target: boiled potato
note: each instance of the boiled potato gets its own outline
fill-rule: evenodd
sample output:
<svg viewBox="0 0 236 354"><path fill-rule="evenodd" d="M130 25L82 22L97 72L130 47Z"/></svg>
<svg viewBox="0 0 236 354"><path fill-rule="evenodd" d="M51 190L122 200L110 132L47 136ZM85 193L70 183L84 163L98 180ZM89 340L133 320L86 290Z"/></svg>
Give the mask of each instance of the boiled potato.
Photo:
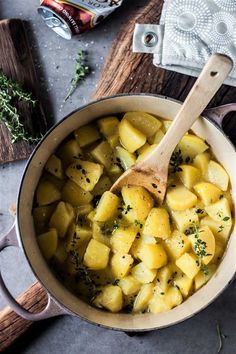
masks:
<svg viewBox="0 0 236 354"><path fill-rule="evenodd" d="M136 161L138 162L144 158L144 157L150 153L156 148L157 144L151 144L153 145L146 146L146 148L141 152L143 153L140 153Z"/></svg>
<svg viewBox="0 0 236 354"><path fill-rule="evenodd" d="M34 222L37 233L38 233L45 229L50 218L52 214L56 207L57 206L53 204L53 205L40 206L33 209L33 214Z"/></svg>
<svg viewBox="0 0 236 354"><path fill-rule="evenodd" d="M75 137L80 147L84 147L97 141L100 137L100 136L99 132L97 128L91 124L92 125L86 125L79 128L74 132Z"/></svg>
<svg viewBox="0 0 236 354"><path fill-rule="evenodd" d="M178 259L179 257L190 250L191 244L187 236L183 233L177 230L174 230L170 238L166 239L164 245L167 252L170 257L174 260Z"/></svg>
<svg viewBox="0 0 236 354"><path fill-rule="evenodd" d="M200 269L200 263L197 256L195 254L186 252L181 257L176 260L176 265L182 270L184 274L186 274L188 278L193 279L199 271Z"/></svg>
<svg viewBox="0 0 236 354"><path fill-rule="evenodd" d="M215 251L215 238L212 232L208 226L201 226L196 234L190 234L188 237L189 239L192 244L193 251L200 257L203 263L207 265L212 259L214 255Z"/></svg>
<svg viewBox="0 0 236 354"><path fill-rule="evenodd" d="M109 259L110 248L102 243L94 239L91 239L87 247L86 252L85 252L83 261L84 265L91 269L96 270L103 269L107 266Z"/></svg>
<svg viewBox="0 0 236 354"><path fill-rule="evenodd" d="M119 122L118 118L114 116L109 116L111 117L102 118L98 120L98 124L100 132L107 138L108 137L112 136L117 133L118 133L118 128Z"/></svg>
<svg viewBox="0 0 236 354"><path fill-rule="evenodd" d="M59 242L55 252L53 255L53 259L58 263L62 266L65 261L68 255L65 248L64 244L61 242Z"/></svg>
<svg viewBox="0 0 236 354"><path fill-rule="evenodd" d="M192 189L193 187L197 182L200 178L200 170L195 167L190 165L185 165L183 164L179 166L181 170L178 172L177 173L178 176L186 188L187 187L188 189Z"/></svg>
<svg viewBox="0 0 236 354"><path fill-rule="evenodd" d="M222 242L226 243L229 237L231 228L231 223L227 223L227 225L225 222L217 221L208 216L207 216L202 219L201 218L200 226L208 226L211 230L217 239L218 239L222 240Z"/></svg>
<svg viewBox="0 0 236 354"><path fill-rule="evenodd" d="M217 267L216 266L215 264L210 264L212 265L208 265L207 270L207 274L204 274L204 272L200 270L196 276L194 280L195 291L196 290L197 290L202 287L202 286L208 282L215 272Z"/></svg>
<svg viewBox="0 0 236 354"><path fill-rule="evenodd" d="M121 288L124 295L133 295L137 294L140 289L141 285L133 276L129 275L127 276L126 276L121 279L120 280L118 284Z"/></svg>
<svg viewBox="0 0 236 354"><path fill-rule="evenodd" d="M78 160L78 162L71 165L66 169L66 175L74 182L80 187L86 191L92 191L94 187L103 173L103 167L102 165L87 161Z"/></svg>
<svg viewBox="0 0 236 354"><path fill-rule="evenodd" d="M86 226L81 226L74 223L72 223L69 228L67 237L66 242L66 251L69 252L77 249L82 245L80 244L88 243L92 236L92 231L90 227Z"/></svg>
<svg viewBox="0 0 236 354"><path fill-rule="evenodd" d="M231 213L231 212L228 200L225 198L221 198L220 200L215 203L208 206L205 209L208 215L215 220L221 222L223 226L227 225L227 226L232 224Z"/></svg>
<svg viewBox="0 0 236 354"><path fill-rule="evenodd" d="M141 248L139 253L139 257L144 264L150 269L157 269L163 267L167 262L167 255L163 247L159 244L144 244Z"/></svg>
<svg viewBox="0 0 236 354"><path fill-rule="evenodd" d="M79 206L85 205L91 202L93 198L93 196L90 192L83 189L77 184L71 180L68 180L65 184L62 190L61 195L62 200L71 204L71 205L76 207Z"/></svg>
<svg viewBox="0 0 236 354"><path fill-rule="evenodd" d="M219 188L224 191L226 191L228 187L229 181L229 177L227 173L223 167L218 163L212 160L208 163L207 176L208 181L214 184Z"/></svg>
<svg viewBox="0 0 236 354"><path fill-rule="evenodd" d="M116 278L120 279L126 276L129 272L133 263L133 259L131 255L129 254L117 253L113 255L111 259L111 269L113 273Z"/></svg>
<svg viewBox="0 0 236 354"><path fill-rule="evenodd" d="M188 296L193 284L193 280L189 278L184 274L180 274L182 275L177 275L174 279L174 284L180 291L183 297L185 298ZM196 278L200 272L198 272L195 278L196 280Z"/></svg>
<svg viewBox="0 0 236 354"><path fill-rule="evenodd" d="M197 155L201 153L202 153L209 148L207 144L204 141L204 140L197 136L192 134L186 134L188 135L184 135L184 136L178 144L177 147L178 148L181 150L182 158L183 156L184 162L188 156L191 160L192 159Z"/></svg>
<svg viewBox="0 0 236 354"><path fill-rule="evenodd" d="M197 196L185 187L181 185L180 185L173 188L169 188L167 192L166 199L167 203L169 207L170 208L175 211L185 211L183 210L189 209L196 205L197 201Z"/></svg>
<svg viewBox="0 0 236 354"><path fill-rule="evenodd" d="M148 139L148 142L151 144L159 144L162 139L164 136L164 134L162 130L160 128L155 134Z"/></svg>
<svg viewBox="0 0 236 354"><path fill-rule="evenodd" d="M77 160L81 155L82 157L82 151L78 143L75 139L72 139L68 141L61 146L56 153L59 157L61 160L63 164L63 166L67 166L71 164Z"/></svg>
<svg viewBox="0 0 236 354"><path fill-rule="evenodd" d="M57 249L58 239L57 230L55 229L51 229L51 230L38 236L37 239L40 249L45 259L49 260L55 253Z"/></svg>
<svg viewBox="0 0 236 354"><path fill-rule="evenodd" d="M138 149L145 144L146 140L146 136L140 131L133 126L129 121L124 118L121 122L119 126L119 134L121 143L124 148L131 153L135 152Z"/></svg>
<svg viewBox="0 0 236 354"><path fill-rule="evenodd" d="M187 209L184 211L172 211L171 214L172 217L175 222L177 227L179 231L184 232L192 226L192 224L198 225L199 223L199 219L198 215L195 211L194 209Z"/></svg>
<svg viewBox="0 0 236 354"><path fill-rule="evenodd" d="M67 231L74 217L74 211L71 205L67 203L61 202L59 202L55 210L50 219L49 226L56 229L58 233L58 236L62 238L65 237Z"/></svg>
<svg viewBox="0 0 236 354"><path fill-rule="evenodd" d="M95 221L93 221L92 226L92 237L96 240L110 247L110 237L104 234L104 233L103 229L104 225Z"/></svg>
<svg viewBox="0 0 236 354"><path fill-rule="evenodd" d="M193 161L193 164L200 170L203 177L205 177L207 172L208 166L208 164L210 160L210 154L206 152L204 152L197 155L196 156Z"/></svg>
<svg viewBox="0 0 236 354"><path fill-rule="evenodd" d="M214 184L205 182L200 182L194 186L194 189L197 194L201 199L203 201L204 205L208 205L213 203L217 201L222 193L222 191L217 187Z"/></svg>
<svg viewBox="0 0 236 354"><path fill-rule="evenodd" d="M171 308L172 308L182 303L183 300L182 295L179 289L176 288L178 287L170 287L167 291L165 295L165 299L164 299L167 305Z"/></svg>
<svg viewBox="0 0 236 354"><path fill-rule="evenodd" d="M118 252L120 253L124 253L124 254L128 253L136 236L138 231L137 230L133 225L131 225L127 227L125 226L121 226L116 230L113 233L110 240L112 249L114 253Z"/></svg>
<svg viewBox="0 0 236 354"><path fill-rule="evenodd" d="M95 186L92 191L92 194L95 196L101 195L108 190L109 190L112 185L112 183L108 176L104 175L102 175L99 180Z"/></svg>
<svg viewBox="0 0 236 354"><path fill-rule="evenodd" d="M101 143L97 145L94 149L90 151L91 156L100 164L104 165L104 166L108 171L110 167L113 159L113 150L107 141L102 141Z"/></svg>
<svg viewBox="0 0 236 354"><path fill-rule="evenodd" d="M124 114L124 119L128 120L133 126L142 132L145 136L149 137L156 133L160 128L162 124L157 118L149 114L142 112L128 112Z"/></svg>
<svg viewBox="0 0 236 354"><path fill-rule="evenodd" d="M165 119L162 121L162 125L163 124L161 129L162 129L164 133L166 133L170 127L173 122L172 120Z"/></svg>
<svg viewBox="0 0 236 354"><path fill-rule="evenodd" d="M107 140L110 145L113 149L119 146L120 144L120 138L118 133L107 137Z"/></svg>
<svg viewBox="0 0 236 354"><path fill-rule="evenodd" d="M160 289L161 289L161 291L165 292L169 286L169 285L172 280L172 267L169 265L167 265L158 270L156 277L156 287Z"/></svg>
<svg viewBox="0 0 236 354"><path fill-rule="evenodd" d="M119 204L120 204L120 199L116 195L109 191L105 191L100 200L96 209L96 214L95 212L94 219L95 221L104 222L109 220L110 219L115 217L117 213Z"/></svg>
<svg viewBox="0 0 236 354"><path fill-rule="evenodd" d="M61 194L60 192L55 185L50 182L46 180L41 180L38 185L36 192L36 200L39 206L41 206L51 204L61 199Z"/></svg>
<svg viewBox="0 0 236 354"><path fill-rule="evenodd" d="M132 166L136 161L135 155L129 152L125 149L121 147L117 146L115 152L116 158L121 165L124 170L126 170Z"/></svg>
<svg viewBox="0 0 236 354"><path fill-rule="evenodd" d="M147 307L149 302L151 299L153 294L154 286L153 284L143 284L134 302L133 309L134 312L140 312L144 311Z"/></svg>
<svg viewBox="0 0 236 354"><path fill-rule="evenodd" d="M171 309L171 307L167 304L163 295L164 295L164 293L162 294L154 294L151 299L150 299L148 308L149 312L155 314L165 312Z"/></svg>
<svg viewBox="0 0 236 354"><path fill-rule="evenodd" d="M145 222L143 230L143 231L144 236L145 234L151 236L164 239L169 238L171 233L169 215L165 208L152 208Z"/></svg>
<svg viewBox="0 0 236 354"><path fill-rule="evenodd" d="M143 284L150 283L153 281L157 273L157 270L155 269L149 269L142 261L132 268L131 273L133 277Z"/></svg>
<svg viewBox="0 0 236 354"><path fill-rule="evenodd" d="M122 309L123 301L122 291L120 287L118 286L112 285L108 285L104 287L103 286L101 293L95 298L94 303L97 307L103 307L107 309L112 312L117 312L121 310Z"/></svg>
<svg viewBox="0 0 236 354"><path fill-rule="evenodd" d="M56 177L60 179L63 179L64 175L63 171L62 164L61 160L56 156L55 155L51 155L47 162L45 166L45 170L50 173Z"/></svg>

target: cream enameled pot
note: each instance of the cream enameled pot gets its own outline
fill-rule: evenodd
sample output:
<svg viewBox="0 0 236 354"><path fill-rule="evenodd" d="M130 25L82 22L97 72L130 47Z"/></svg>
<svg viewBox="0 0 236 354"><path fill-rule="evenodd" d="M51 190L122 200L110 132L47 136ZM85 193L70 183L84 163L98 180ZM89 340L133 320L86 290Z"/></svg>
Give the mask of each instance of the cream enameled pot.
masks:
<svg viewBox="0 0 236 354"><path fill-rule="evenodd" d="M24 173L19 190L16 221L14 227L0 240L0 249L13 245L21 247L33 272L48 293L48 303L43 312L36 314L31 314L18 305L5 286L1 277L0 284L1 292L14 310L21 316L30 320L37 320L62 314L69 314L76 315L92 323L114 329L126 331L139 331L152 330L172 325L184 320L203 309L213 301L233 279L236 271L236 231L234 227L224 256L216 272L210 281L202 288L180 305L170 311L156 315L152 314L114 314L94 308L79 299L63 286L56 278L49 268L40 252L36 239L33 222L32 213L33 196L45 163L61 142L75 129L100 117L128 111L144 111L168 119L173 119L180 107L180 103L164 97L145 94L132 94L105 98L89 104L72 113L57 124L48 132L34 151L29 160ZM224 116L231 111L236 111L236 104L230 104L212 109L206 110L202 115L209 119L199 118L192 128L195 134L205 139L211 146L216 157L226 169L230 177L232 188L232 197L236 203L236 154L233 146L226 136L222 133L221 126Z"/></svg>

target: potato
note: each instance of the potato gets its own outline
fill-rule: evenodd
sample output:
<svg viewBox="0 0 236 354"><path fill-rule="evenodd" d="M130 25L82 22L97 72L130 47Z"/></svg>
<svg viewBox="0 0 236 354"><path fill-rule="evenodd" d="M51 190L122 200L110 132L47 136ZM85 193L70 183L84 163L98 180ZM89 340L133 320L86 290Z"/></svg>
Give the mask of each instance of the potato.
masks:
<svg viewBox="0 0 236 354"><path fill-rule="evenodd" d="M200 226L208 226L211 230L216 238L216 239L220 239L224 244L226 243L229 237L231 229L231 223L227 224L225 222L217 221L208 216L207 216L202 219L201 218Z"/></svg>
<svg viewBox="0 0 236 354"><path fill-rule="evenodd" d="M58 236L62 238L65 237L67 231L74 217L74 211L71 205L67 203L61 202L59 202L55 210L50 219L49 225L51 228L55 228L57 230Z"/></svg>
<svg viewBox="0 0 236 354"><path fill-rule="evenodd" d="M109 259L110 248L102 243L94 239L91 239L88 245L85 253L83 262L85 266L86 266L90 269L95 270L103 269L107 266Z"/></svg>
<svg viewBox="0 0 236 354"><path fill-rule="evenodd" d="M38 233L45 228L52 214L56 207L56 205L52 204L54 205L40 206L33 209L33 216L35 228L37 233Z"/></svg>
<svg viewBox="0 0 236 354"><path fill-rule="evenodd" d="M170 226L169 215L166 209L162 208L158 207L160 208L152 208L145 222L143 230L143 234L155 237L164 239L169 238L171 233Z"/></svg>
<svg viewBox="0 0 236 354"><path fill-rule="evenodd" d="M147 113L143 112L126 112L123 119L125 119L129 121L134 127L142 132L145 136L149 137L156 133L160 128L162 124L157 118Z"/></svg>
<svg viewBox="0 0 236 354"><path fill-rule="evenodd" d="M208 226L203 226L199 228L198 232L194 234L190 234L188 237L190 241L192 244L192 248L195 253L201 258L202 262L206 265L211 261L214 255L215 251L215 238L212 232Z"/></svg>
<svg viewBox="0 0 236 354"><path fill-rule="evenodd" d="M65 183L65 179L60 179L56 177L50 173L46 171L44 171L41 177L42 182L44 180L51 182L60 192Z"/></svg>
<svg viewBox="0 0 236 354"><path fill-rule="evenodd" d="M147 307L149 302L151 299L153 294L154 286L153 284L143 284L134 302L133 309L134 312L140 312L144 311Z"/></svg>
<svg viewBox="0 0 236 354"><path fill-rule="evenodd" d="M199 219L203 218L203 217L207 216L207 214L205 210L205 206L203 202L201 201L203 200L198 200L196 206L195 204L194 212L198 215Z"/></svg>
<svg viewBox="0 0 236 354"><path fill-rule="evenodd" d="M183 164L179 166L181 169L182 170L176 173L186 188L187 187L188 189L192 189L195 184L197 183L200 178L201 172L200 174L200 170L195 167L190 165L185 165Z"/></svg>
<svg viewBox="0 0 236 354"><path fill-rule="evenodd" d="M68 254L67 254L64 244L61 242L59 242L57 246L56 252L54 253L53 258L55 261L61 265L65 262L66 259Z"/></svg>
<svg viewBox="0 0 236 354"><path fill-rule="evenodd" d="M87 226L81 226L74 223L72 223L69 228L67 237L66 242L66 251L69 252L78 249L81 245L85 243L88 244L88 243L92 236L92 229Z"/></svg>
<svg viewBox="0 0 236 354"><path fill-rule="evenodd" d="M118 133L118 129L119 121L117 117L113 116L108 116L110 117L107 117L99 119L97 123L98 123L99 129L100 131L106 138L115 134Z"/></svg>
<svg viewBox="0 0 236 354"><path fill-rule="evenodd" d="M197 194L201 199L203 201L204 205L208 205L217 201L222 193L222 191L217 187L214 184L206 182L200 182L194 186L194 189Z"/></svg>
<svg viewBox="0 0 236 354"><path fill-rule="evenodd" d="M146 148L142 151L144 152L140 153L136 161L137 162L141 160L147 155L150 153L156 148L157 144L151 144L153 145L146 146Z"/></svg>
<svg viewBox="0 0 236 354"><path fill-rule="evenodd" d="M107 137L107 140L109 144L113 149L120 145L120 138L118 133Z"/></svg>
<svg viewBox="0 0 236 354"><path fill-rule="evenodd" d="M78 160L78 162L71 165L66 169L66 175L74 182L79 186L86 191L92 191L94 187L97 183L103 172L103 167L102 165L87 161Z"/></svg>
<svg viewBox="0 0 236 354"><path fill-rule="evenodd" d="M119 281L120 282L118 284L121 288L124 295L133 295L137 294L140 289L141 285L133 276L129 275L124 277Z"/></svg>
<svg viewBox="0 0 236 354"><path fill-rule="evenodd" d="M101 143L97 145L94 149L90 151L91 156L99 163L103 165L108 171L110 167L113 159L113 151L111 147L107 141L102 141Z"/></svg>
<svg viewBox="0 0 236 354"><path fill-rule="evenodd" d="M124 170L126 170L132 166L136 161L135 155L129 152L125 149L121 147L117 146L115 152L116 158L121 165Z"/></svg>
<svg viewBox="0 0 236 354"><path fill-rule="evenodd" d="M227 173L223 167L218 163L212 160L211 160L208 165L207 174L207 180L212 183L216 185L219 188L224 191L227 191L229 182L229 177Z"/></svg>
<svg viewBox="0 0 236 354"><path fill-rule="evenodd" d="M139 256L140 249L144 242L142 238L139 237L141 236L136 236L135 240L133 242L129 252L135 259L140 259Z"/></svg>
<svg viewBox="0 0 236 354"><path fill-rule="evenodd" d="M162 139L164 136L164 134L162 130L160 128L155 134L148 139L148 142L151 144L159 144Z"/></svg>
<svg viewBox="0 0 236 354"><path fill-rule="evenodd" d="M171 307L166 302L164 296L164 291L163 294L154 294L150 300L149 304L148 309L150 313L154 313L155 314L165 312L171 309Z"/></svg>
<svg viewBox="0 0 236 354"><path fill-rule="evenodd" d="M184 135L182 139L180 141L177 146L177 148L181 150L181 152L184 162L188 156L191 160L192 159L197 155L204 152L204 151L208 149L208 145L204 142L204 140L199 137L192 134L186 134L188 135Z"/></svg>
<svg viewBox="0 0 236 354"><path fill-rule="evenodd" d="M124 254L128 253L136 236L138 231L137 230L133 225L132 225L125 227L126 226L121 226L113 232L113 233L110 239L111 247L114 253L124 253Z"/></svg>
<svg viewBox="0 0 236 354"><path fill-rule="evenodd" d="M60 158L62 160L63 166L67 166L66 167L74 162L76 162L77 159L82 156L82 151L78 143L75 139L71 139L59 147L58 151L56 153Z"/></svg>
<svg viewBox="0 0 236 354"><path fill-rule="evenodd" d="M164 301L168 306L168 307L172 308L182 303L183 299L182 295L180 291L180 290L175 287L171 286L166 292Z"/></svg>
<svg viewBox="0 0 236 354"><path fill-rule="evenodd" d="M162 130L165 134L166 133L170 127L173 122L172 120L163 119L162 122L163 123Z"/></svg>
<svg viewBox="0 0 236 354"><path fill-rule="evenodd" d="M77 219L78 218L83 218L81 217L87 218L90 212L94 211L93 206L90 204L85 204L74 208L75 214Z"/></svg>
<svg viewBox="0 0 236 354"><path fill-rule="evenodd" d="M86 191L83 189L77 184L71 180L68 180L65 184L62 190L62 197L61 195L62 200L71 204L71 205L75 207L85 205L91 202L93 198L93 196L90 192Z"/></svg>
<svg viewBox="0 0 236 354"><path fill-rule="evenodd" d="M153 281L157 273L157 270L155 269L149 269L142 261L132 268L131 273L133 277L143 284L150 283Z"/></svg>
<svg viewBox="0 0 236 354"><path fill-rule="evenodd" d="M110 238L108 234L107 236L103 230L104 226L102 223L101 223L94 221L93 220L92 227L92 231L93 235L92 237L96 240L110 247Z"/></svg>
<svg viewBox="0 0 236 354"><path fill-rule="evenodd" d="M124 186L121 191L122 197L124 201L126 210L128 206L131 208L128 213L124 216L129 222L134 223L136 219L140 223L144 224L145 221L147 217L153 206L154 202L151 196L147 191L145 188L137 186Z"/></svg>
<svg viewBox="0 0 236 354"><path fill-rule="evenodd" d="M102 175L92 191L92 194L95 196L101 195L108 190L109 190L112 185L112 183L108 176L104 175Z"/></svg>
<svg viewBox="0 0 236 354"><path fill-rule="evenodd" d="M55 254L57 247L58 243L58 239L57 230L55 229L51 229L51 230L36 237L39 245L39 247L45 259L49 260Z"/></svg>
<svg viewBox="0 0 236 354"><path fill-rule="evenodd" d="M111 259L111 268L113 273L116 278L120 279L126 276L129 272L133 263L133 259L131 255L129 254L117 253L113 255Z"/></svg>
<svg viewBox="0 0 236 354"><path fill-rule="evenodd" d="M45 166L45 170L50 173L56 177L60 179L63 179L64 177L64 175L62 167L62 163L60 159L56 156L55 155L51 155L47 162Z"/></svg>
<svg viewBox="0 0 236 354"><path fill-rule="evenodd" d="M98 130L95 125L90 124L81 127L74 131L74 135L80 147L84 147L96 141L100 138L100 135Z"/></svg>
<svg viewBox="0 0 236 354"><path fill-rule="evenodd" d="M175 222L177 227L179 231L184 232L191 227L193 223L196 225L200 224L199 223L199 218L197 212L196 214L194 209L188 209L184 211L172 211L171 214L172 217Z"/></svg>
<svg viewBox="0 0 236 354"><path fill-rule="evenodd" d="M112 285L108 285L104 287L103 286L101 293L97 296L93 302L94 305L98 307L103 307L112 312L118 312L122 309L123 301L122 291L120 287L118 286Z"/></svg>
<svg viewBox="0 0 236 354"><path fill-rule="evenodd" d="M141 131L136 128L127 120L123 118L118 128L119 130L120 141L122 146L128 151L131 153L135 152L138 149L145 144L146 140L146 135L144 135Z"/></svg>
<svg viewBox="0 0 236 354"><path fill-rule="evenodd" d="M171 237L165 240L164 246L169 256L174 260L178 259L179 257L190 250L191 246L191 244L187 236L183 233L175 229L171 235Z"/></svg>
<svg viewBox="0 0 236 354"><path fill-rule="evenodd" d="M202 287L207 282L208 282L215 272L217 267L215 264L212 264L207 266L208 274L204 274L204 272L200 270L196 276L194 280L194 283L195 291Z"/></svg>
<svg viewBox="0 0 236 354"><path fill-rule="evenodd" d="M174 279L174 284L180 291L183 297L186 298L189 294L193 284L193 280L189 278L184 274L180 274L182 275L177 275ZM196 278L200 272L199 271L195 278L196 280Z"/></svg>
<svg viewBox="0 0 236 354"><path fill-rule="evenodd" d="M140 249L139 257L145 265L147 267L150 269L158 269L166 265L167 261L167 256L165 251L161 244L144 244Z"/></svg>
<svg viewBox="0 0 236 354"><path fill-rule="evenodd" d="M105 191L107 192L104 192L97 206L96 211L94 218L95 221L104 222L109 220L113 218L117 215L118 209L118 207L120 203L120 199L116 195L109 191Z"/></svg>
<svg viewBox="0 0 236 354"><path fill-rule="evenodd" d="M228 200L225 198L221 198L220 200L215 203L205 207L205 209L208 215L215 220L221 222L223 226L223 227L227 226L231 227L232 223L231 212Z"/></svg>
<svg viewBox="0 0 236 354"><path fill-rule="evenodd" d="M215 251L214 256L211 261L212 264L216 264L219 263L220 260L223 255L225 250L225 246L224 242L220 239L217 239L216 237L215 244Z"/></svg>
<svg viewBox="0 0 236 354"><path fill-rule="evenodd" d="M173 188L168 188L168 190L166 196L166 200L168 205L172 210L179 211L184 211L187 209L191 208L196 205L197 201L197 196L185 187L181 185L180 185Z"/></svg>
<svg viewBox="0 0 236 354"><path fill-rule="evenodd" d="M196 156L193 161L194 166L195 166L201 171L202 177L205 177L207 172L208 166L208 164L210 160L210 154L206 152L204 152L197 155Z"/></svg>
<svg viewBox="0 0 236 354"><path fill-rule="evenodd" d="M170 283L172 279L172 269L170 265L169 264L165 266L158 270L156 277L156 286L158 289L162 289L159 291L163 291L165 292L169 286Z"/></svg>
<svg viewBox="0 0 236 354"><path fill-rule="evenodd" d="M61 194L60 192L55 185L48 181L44 180L40 180L36 191L36 200L38 205L41 206L51 204L61 199Z"/></svg>
<svg viewBox="0 0 236 354"><path fill-rule="evenodd" d="M185 252L181 257L176 260L176 264L183 272L185 274L189 277L187 278L193 279L196 275L200 269L200 261L199 263L198 258L195 254Z"/></svg>

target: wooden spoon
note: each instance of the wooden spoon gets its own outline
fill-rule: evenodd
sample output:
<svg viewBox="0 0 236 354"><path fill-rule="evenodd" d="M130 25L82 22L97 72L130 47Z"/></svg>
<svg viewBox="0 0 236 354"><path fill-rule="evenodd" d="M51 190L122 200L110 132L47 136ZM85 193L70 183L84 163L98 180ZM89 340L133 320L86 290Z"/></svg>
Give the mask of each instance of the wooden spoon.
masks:
<svg viewBox="0 0 236 354"><path fill-rule="evenodd" d="M226 56L219 54L215 54L209 58L203 69L183 104L180 109L171 126L158 146L154 150L138 163L134 165L122 174L118 180L113 185L109 191L118 193L123 186L135 185L145 187L153 196L159 204L162 204L166 193L168 173L168 167L172 153L176 146L183 136L191 127L223 83L226 78L232 69L233 65L232 60Z"/></svg>

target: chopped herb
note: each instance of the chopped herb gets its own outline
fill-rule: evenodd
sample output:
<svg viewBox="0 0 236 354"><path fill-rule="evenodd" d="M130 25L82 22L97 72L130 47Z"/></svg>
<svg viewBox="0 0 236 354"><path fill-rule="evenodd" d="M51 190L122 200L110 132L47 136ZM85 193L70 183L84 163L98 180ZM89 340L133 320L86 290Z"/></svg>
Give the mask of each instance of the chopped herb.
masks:
<svg viewBox="0 0 236 354"><path fill-rule="evenodd" d="M222 226L221 224L219 227L218 233L222 232L224 228L223 224Z"/></svg>
<svg viewBox="0 0 236 354"><path fill-rule="evenodd" d="M222 199L224 197L222 193L219 198L220 199Z"/></svg>
<svg viewBox="0 0 236 354"><path fill-rule="evenodd" d="M203 214L204 212L204 210L200 208L196 208L198 209L195 209L195 213L199 214Z"/></svg>
<svg viewBox="0 0 236 354"><path fill-rule="evenodd" d="M142 230L143 225L139 220L135 219L134 221L134 225L137 226L139 226Z"/></svg>
<svg viewBox="0 0 236 354"><path fill-rule="evenodd" d="M205 276L208 276L209 275L209 271L208 267L204 264L201 264L200 270L202 271Z"/></svg>
<svg viewBox="0 0 236 354"><path fill-rule="evenodd" d="M172 172L174 173L179 171L183 171L182 170L179 166L183 163L183 159L182 154L180 149L175 151L172 154L170 161L170 165L172 168Z"/></svg>
<svg viewBox="0 0 236 354"><path fill-rule="evenodd" d="M129 211L133 209L130 205L123 205L123 206L118 208L118 210L121 210L124 215L127 215Z"/></svg>
<svg viewBox="0 0 236 354"><path fill-rule="evenodd" d="M223 219L223 221L228 221L230 218L231 217L225 216Z"/></svg>
<svg viewBox="0 0 236 354"><path fill-rule="evenodd" d="M159 294L163 295L166 293L162 292Z"/></svg>
<svg viewBox="0 0 236 354"><path fill-rule="evenodd" d="M95 208L98 204L101 198L101 195L96 195L98 196L94 196L92 200L93 207Z"/></svg>
<svg viewBox="0 0 236 354"><path fill-rule="evenodd" d="M150 184L152 185L152 187L156 189L157 187L158 186L154 183Z"/></svg>
<svg viewBox="0 0 236 354"><path fill-rule="evenodd" d="M113 285L118 285L119 281L119 279L115 279L112 284Z"/></svg>
<svg viewBox="0 0 236 354"><path fill-rule="evenodd" d="M191 159L188 155L185 160L186 163L190 162Z"/></svg>

